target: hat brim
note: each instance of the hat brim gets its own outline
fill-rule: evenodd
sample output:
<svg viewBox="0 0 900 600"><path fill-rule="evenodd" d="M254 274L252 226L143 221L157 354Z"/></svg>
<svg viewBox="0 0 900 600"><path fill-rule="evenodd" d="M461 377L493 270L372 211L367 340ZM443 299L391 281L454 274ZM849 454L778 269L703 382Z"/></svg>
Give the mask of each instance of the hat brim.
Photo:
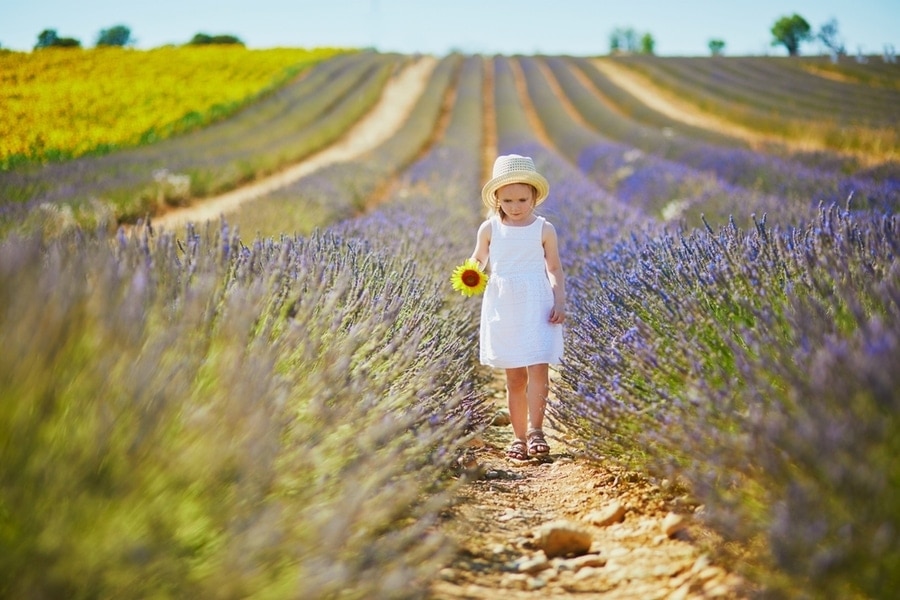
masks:
<svg viewBox="0 0 900 600"><path fill-rule="evenodd" d="M538 191L535 200L535 206L540 204L549 196L549 184L546 178L534 171L511 171L492 179L485 184L482 190L482 199L484 204L489 208L494 209L496 201L495 194L497 190L506 185L517 183L522 183L532 185Z"/></svg>

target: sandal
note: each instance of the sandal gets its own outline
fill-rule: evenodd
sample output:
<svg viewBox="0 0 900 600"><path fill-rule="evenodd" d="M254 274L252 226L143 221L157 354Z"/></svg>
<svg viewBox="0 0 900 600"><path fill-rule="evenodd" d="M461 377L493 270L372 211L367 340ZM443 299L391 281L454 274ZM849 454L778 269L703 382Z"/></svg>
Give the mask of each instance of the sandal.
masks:
<svg viewBox="0 0 900 600"><path fill-rule="evenodd" d="M532 429L527 434L527 444L528 454L531 456L544 456L549 454L550 448L541 429Z"/></svg>
<svg viewBox="0 0 900 600"><path fill-rule="evenodd" d="M510 445L506 452L506 456L514 460L525 461L529 459L526 442L516 439Z"/></svg>

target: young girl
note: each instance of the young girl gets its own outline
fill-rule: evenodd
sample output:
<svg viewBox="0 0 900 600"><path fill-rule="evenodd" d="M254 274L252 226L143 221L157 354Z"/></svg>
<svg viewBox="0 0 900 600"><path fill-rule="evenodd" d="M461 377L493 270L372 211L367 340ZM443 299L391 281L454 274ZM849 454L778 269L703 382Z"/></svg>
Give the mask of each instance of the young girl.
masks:
<svg viewBox="0 0 900 600"><path fill-rule="evenodd" d="M507 456L517 460L528 460L529 456L548 455L550 449L542 431L544 413L549 387L549 363L560 363L563 353L563 329L566 295L555 227L533 211L548 197L549 183L536 170L530 157L512 154L498 157L494 164L492 178L482 189L482 199L492 214L478 229L475 249L472 256L483 268L489 264L491 273L482 303L480 330L480 360L482 364L505 369L508 408L515 438L507 451Z"/></svg>

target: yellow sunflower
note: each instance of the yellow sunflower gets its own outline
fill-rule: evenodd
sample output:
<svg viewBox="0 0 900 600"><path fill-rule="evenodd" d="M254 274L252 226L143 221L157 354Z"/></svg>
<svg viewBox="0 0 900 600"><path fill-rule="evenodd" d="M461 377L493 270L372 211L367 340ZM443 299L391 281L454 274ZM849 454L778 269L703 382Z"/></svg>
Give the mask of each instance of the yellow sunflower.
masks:
<svg viewBox="0 0 900 600"><path fill-rule="evenodd" d="M454 289L469 297L483 293L487 285L488 277L482 269L479 263L475 259L469 258L461 265L455 268L451 277L451 281Z"/></svg>

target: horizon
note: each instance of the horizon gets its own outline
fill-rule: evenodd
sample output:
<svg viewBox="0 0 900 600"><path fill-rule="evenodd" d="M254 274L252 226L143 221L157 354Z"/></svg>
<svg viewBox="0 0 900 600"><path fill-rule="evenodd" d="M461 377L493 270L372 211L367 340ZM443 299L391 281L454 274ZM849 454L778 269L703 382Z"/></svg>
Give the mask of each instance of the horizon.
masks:
<svg viewBox="0 0 900 600"><path fill-rule="evenodd" d="M771 26L780 18L796 13L806 19L815 35L826 22L834 18L848 55L877 55L900 45L900 7L885 0L867 0L851 7L837 0L797 0L784 10L785 3L776 0L734 1L724 8L720 3L701 0L685 0L677 6L654 0L636 0L626 5L606 1L562 0L551 5L543 0L494 0L488 3L471 0L458 0L452 5L403 0L345 0L329 3L281 0L258 0L249 11L242 3L229 0L159 0L151 5L123 5L116 0L87 0L76 5L64 0L0 0L0 49L31 52L42 30L55 30L59 36L77 39L83 48L93 48L101 31L121 24L129 28L134 43L128 45L139 50L188 43L195 34L234 35L250 49L282 47L311 48L318 47L363 48L407 54L514 54L601 55L610 53L609 37L615 29L633 29L637 35L650 34L655 42L654 54L661 56L709 56L709 40L720 39L725 42L724 55L788 55L782 46L772 44ZM824 45L814 41L801 44L801 55L823 55Z"/></svg>

